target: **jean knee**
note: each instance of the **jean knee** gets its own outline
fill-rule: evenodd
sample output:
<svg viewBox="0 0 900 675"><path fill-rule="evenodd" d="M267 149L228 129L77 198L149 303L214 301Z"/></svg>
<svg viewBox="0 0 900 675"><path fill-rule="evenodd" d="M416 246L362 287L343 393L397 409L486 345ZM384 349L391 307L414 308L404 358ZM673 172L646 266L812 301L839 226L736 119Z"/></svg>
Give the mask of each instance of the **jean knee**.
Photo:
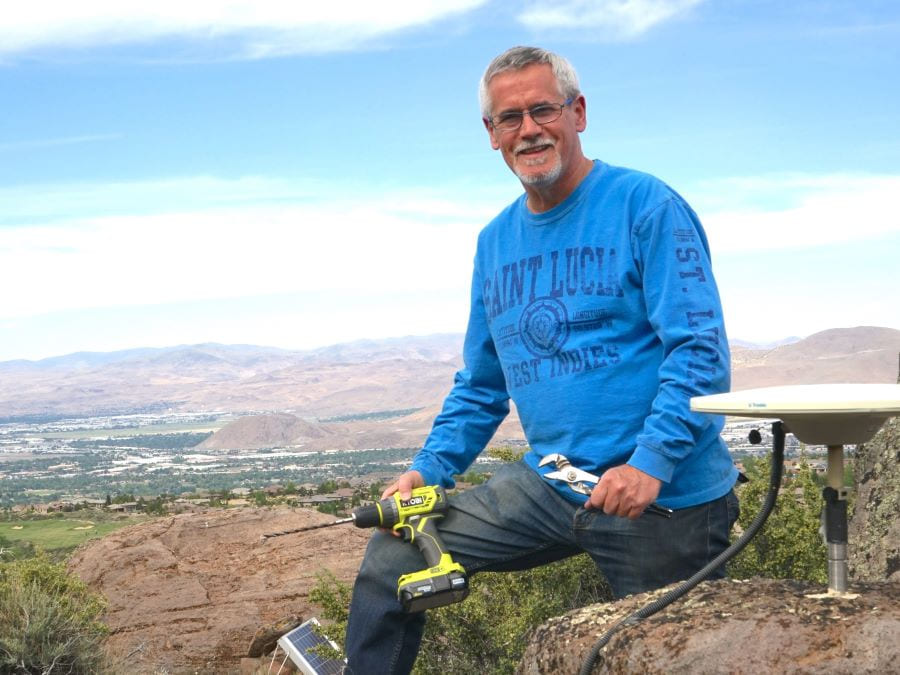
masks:
<svg viewBox="0 0 900 675"><path fill-rule="evenodd" d="M400 576L422 567L421 555L417 548L405 542L400 538L386 532L375 531L368 544L357 578L380 580L393 576L395 580Z"/></svg>

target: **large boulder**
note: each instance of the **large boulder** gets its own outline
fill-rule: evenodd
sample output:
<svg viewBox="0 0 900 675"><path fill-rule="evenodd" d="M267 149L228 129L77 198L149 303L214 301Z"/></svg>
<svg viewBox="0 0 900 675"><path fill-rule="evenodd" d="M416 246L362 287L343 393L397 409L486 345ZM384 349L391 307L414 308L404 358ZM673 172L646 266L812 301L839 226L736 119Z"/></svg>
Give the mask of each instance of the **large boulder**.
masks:
<svg viewBox="0 0 900 675"><path fill-rule="evenodd" d="M307 595L325 569L347 583L354 578L370 533L350 525L301 533L261 541L261 535L334 520L331 516L305 509L248 508L176 515L125 528L86 545L70 559L69 569L108 599L105 621L111 630L107 645L119 664L115 671L137 675L145 673L237 673L242 658L260 650L258 629L292 618L292 624L317 612Z"/></svg>
<svg viewBox="0 0 900 675"><path fill-rule="evenodd" d="M620 673L706 675L723 674L781 675L791 673L843 674L850 673L900 673L896 636L900 635L900 583L870 582L854 584L855 597L842 598L823 594L820 585L787 580L752 579L747 581L727 580L704 582L685 597L656 614L617 633L606 646L594 673ZM611 603L589 606L548 621L531 635L529 644L517 671L518 675L565 675L577 673L598 638L614 623L666 592L672 587Z"/></svg>

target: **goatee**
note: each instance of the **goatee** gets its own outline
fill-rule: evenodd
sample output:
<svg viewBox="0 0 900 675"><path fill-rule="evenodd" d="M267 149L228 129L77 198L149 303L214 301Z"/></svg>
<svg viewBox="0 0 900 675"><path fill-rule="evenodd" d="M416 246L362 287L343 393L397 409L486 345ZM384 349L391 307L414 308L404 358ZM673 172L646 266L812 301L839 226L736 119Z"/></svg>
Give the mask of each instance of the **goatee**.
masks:
<svg viewBox="0 0 900 675"><path fill-rule="evenodd" d="M561 162L557 162L548 170L541 173L527 173L516 170L516 174L522 184L534 187L543 187L551 185L557 181L560 176L562 168Z"/></svg>

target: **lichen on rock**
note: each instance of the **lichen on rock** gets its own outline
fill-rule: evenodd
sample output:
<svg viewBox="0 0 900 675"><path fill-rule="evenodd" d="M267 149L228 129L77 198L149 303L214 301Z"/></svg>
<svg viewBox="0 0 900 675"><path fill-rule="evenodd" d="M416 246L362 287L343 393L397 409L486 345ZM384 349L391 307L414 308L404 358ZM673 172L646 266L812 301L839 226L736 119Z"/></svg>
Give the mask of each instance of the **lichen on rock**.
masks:
<svg viewBox="0 0 900 675"><path fill-rule="evenodd" d="M900 418L895 418L887 422L872 441L858 448L855 459L856 492L853 513L848 527L850 579L867 580L887 579L900 582Z"/></svg>

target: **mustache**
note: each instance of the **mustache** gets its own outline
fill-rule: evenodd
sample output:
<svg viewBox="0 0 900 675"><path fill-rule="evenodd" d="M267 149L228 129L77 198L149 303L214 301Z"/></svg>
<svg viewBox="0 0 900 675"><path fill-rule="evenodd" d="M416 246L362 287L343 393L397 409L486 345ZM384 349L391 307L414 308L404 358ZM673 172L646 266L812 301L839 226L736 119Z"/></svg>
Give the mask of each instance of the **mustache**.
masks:
<svg viewBox="0 0 900 675"><path fill-rule="evenodd" d="M551 147L555 147L555 142L551 139L540 139L536 140L524 140L522 141L514 147L513 152L517 154L521 152L548 146Z"/></svg>

